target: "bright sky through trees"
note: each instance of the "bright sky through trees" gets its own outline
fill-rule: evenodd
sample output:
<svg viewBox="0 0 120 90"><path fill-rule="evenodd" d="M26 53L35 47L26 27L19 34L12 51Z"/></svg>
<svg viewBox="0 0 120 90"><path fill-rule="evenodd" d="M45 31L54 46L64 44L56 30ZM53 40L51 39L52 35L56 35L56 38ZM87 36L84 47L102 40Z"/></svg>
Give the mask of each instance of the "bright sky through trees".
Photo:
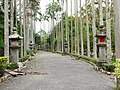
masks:
<svg viewBox="0 0 120 90"><path fill-rule="evenodd" d="M48 21L42 21L41 23L38 21L36 22L36 32L40 31L40 27L42 30L45 30L46 32L49 32L51 25L50 25L50 21L48 22ZM46 5L48 5L52 0L41 0L41 2L40 2L41 11L43 13L45 12L45 9L46 9ZM70 8L70 1L68 1L68 8ZM82 6L85 3L85 0L82 1ZM70 9L68 9L68 15L70 15ZM73 3L73 12L74 12L74 3ZM65 11L65 8L66 6L64 6L64 11ZM78 2L78 5L79 5L79 2ZM65 3L64 5L66 5ZM74 2L74 0L73 1ZM56 1L56 0L55 0ZM74 14L74 13L73 13ZM41 24L41 25L40 25Z"/></svg>

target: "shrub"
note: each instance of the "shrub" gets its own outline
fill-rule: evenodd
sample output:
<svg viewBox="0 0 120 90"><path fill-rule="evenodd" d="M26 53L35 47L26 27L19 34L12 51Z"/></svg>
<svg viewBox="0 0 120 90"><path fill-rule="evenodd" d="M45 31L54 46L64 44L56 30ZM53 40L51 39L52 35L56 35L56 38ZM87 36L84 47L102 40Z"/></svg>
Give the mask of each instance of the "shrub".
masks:
<svg viewBox="0 0 120 90"><path fill-rule="evenodd" d="M98 59L97 59L90 57L82 55L71 54L71 55L76 57L81 58L86 61L89 61L95 64L97 63Z"/></svg>
<svg viewBox="0 0 120 90"><path fill-rule="evenodd" d="M8 62L8 58L6 57L0 57L0 77L4 75L5 69L7 68Z"/></svg>
<svg viewBox="0 0 120 90"><path fill-rule="evenodd" d="M7 69L17 69L18 67L18 66L17 62L12 62L8 65Z"/></svg>
<svg viewBox="0 0 120 90"><path fill-rule="evenodd" d="M25 51L27 52L27 55L31 54L31 51L29 50Z"/></svg>
<svg viewBox="0 0 120 90"><path fill-rule="evenodd" d="M103 69L110 72L114 72L115 66L115 64L103 64L102 67Z"/></svg>
<svg viewBox="0 0 120 90"><path fill-rule="evenodd" d="M32 50L27 50L27 55L29 55L34 56L35 50L31 51Z"/></svg>
<svg viewBox="0 0 120 90"><path fill-rule="evenodd" d="M29 59L30 55L27 55L25 56L21 58L20 57L20 62L23 62Z"/></svg>
<svg viewBox="0 0 120 90"><path fill-rule="evenodd" d="M97 63L98 59L93 58L91 57L85 56L81 56L79 57L85 60L89 61L95 64Z"/></svg>
<svg viewBox="0 0 120 90"><path fill-rule="evenodd" d="M120 78L120 60L116 60L115 67L115 72L112 74L116 75L117 78Z"/></svg>

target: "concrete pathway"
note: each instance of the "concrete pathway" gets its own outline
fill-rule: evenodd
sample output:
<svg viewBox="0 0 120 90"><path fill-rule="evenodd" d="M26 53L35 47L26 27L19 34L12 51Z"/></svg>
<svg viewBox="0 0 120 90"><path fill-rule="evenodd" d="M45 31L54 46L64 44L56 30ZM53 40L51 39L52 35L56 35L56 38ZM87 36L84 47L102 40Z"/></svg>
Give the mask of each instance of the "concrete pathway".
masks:
<svg viewBox="0 0 120 90"><path fill-rule="evenodd" d="M15 77L10 79L6 81L1 85L0 86L0 90L114 90L114 84L111 78L113 77L103 74L100 72L95 71L91 65L83 61L71 60L71 57L67 56L62 56L58 54L51 53L49 52L39 51L36 55L33 61L29 62L28 66L27 66L26 70L42 72L49 73L46 75L28 75Z"/></svg>

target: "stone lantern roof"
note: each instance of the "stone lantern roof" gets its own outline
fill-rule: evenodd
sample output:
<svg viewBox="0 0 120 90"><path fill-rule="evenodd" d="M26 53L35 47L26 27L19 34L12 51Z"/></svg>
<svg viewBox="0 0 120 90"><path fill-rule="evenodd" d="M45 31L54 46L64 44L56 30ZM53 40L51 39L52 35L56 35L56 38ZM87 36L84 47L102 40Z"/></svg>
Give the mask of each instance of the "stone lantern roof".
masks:
<svg viewBox="0 0 120 90"><path fill-rule="evenodd" d="M95 36L99 38L102 37L106 37L106 34L104 33L101 34L102 33L100 33Z"/></svg>
<svg viewBox="0 0 120 90"><path fill-rule="evenodd" d="M22 37L19 35L18 35L16 31L12 31L14 32L9 36L9 39L13 39L20 40L24 38Z"/></svg>

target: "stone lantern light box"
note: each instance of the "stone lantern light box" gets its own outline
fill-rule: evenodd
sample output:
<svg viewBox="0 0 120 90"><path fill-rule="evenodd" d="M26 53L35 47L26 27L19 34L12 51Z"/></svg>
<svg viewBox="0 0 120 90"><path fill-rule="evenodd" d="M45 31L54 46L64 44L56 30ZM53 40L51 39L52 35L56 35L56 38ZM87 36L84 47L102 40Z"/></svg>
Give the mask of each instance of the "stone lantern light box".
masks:
<svg viewBox="0 0 120 90"><path fill-rule="evenodd" d="M106 41L105 43L106 37L106 33L104 32L103 25L101 25L100 27L99 25L100 31L97 35L96 33L96 38L97 36L98 40L97 46L100 47L106 47Z"/></svg>

